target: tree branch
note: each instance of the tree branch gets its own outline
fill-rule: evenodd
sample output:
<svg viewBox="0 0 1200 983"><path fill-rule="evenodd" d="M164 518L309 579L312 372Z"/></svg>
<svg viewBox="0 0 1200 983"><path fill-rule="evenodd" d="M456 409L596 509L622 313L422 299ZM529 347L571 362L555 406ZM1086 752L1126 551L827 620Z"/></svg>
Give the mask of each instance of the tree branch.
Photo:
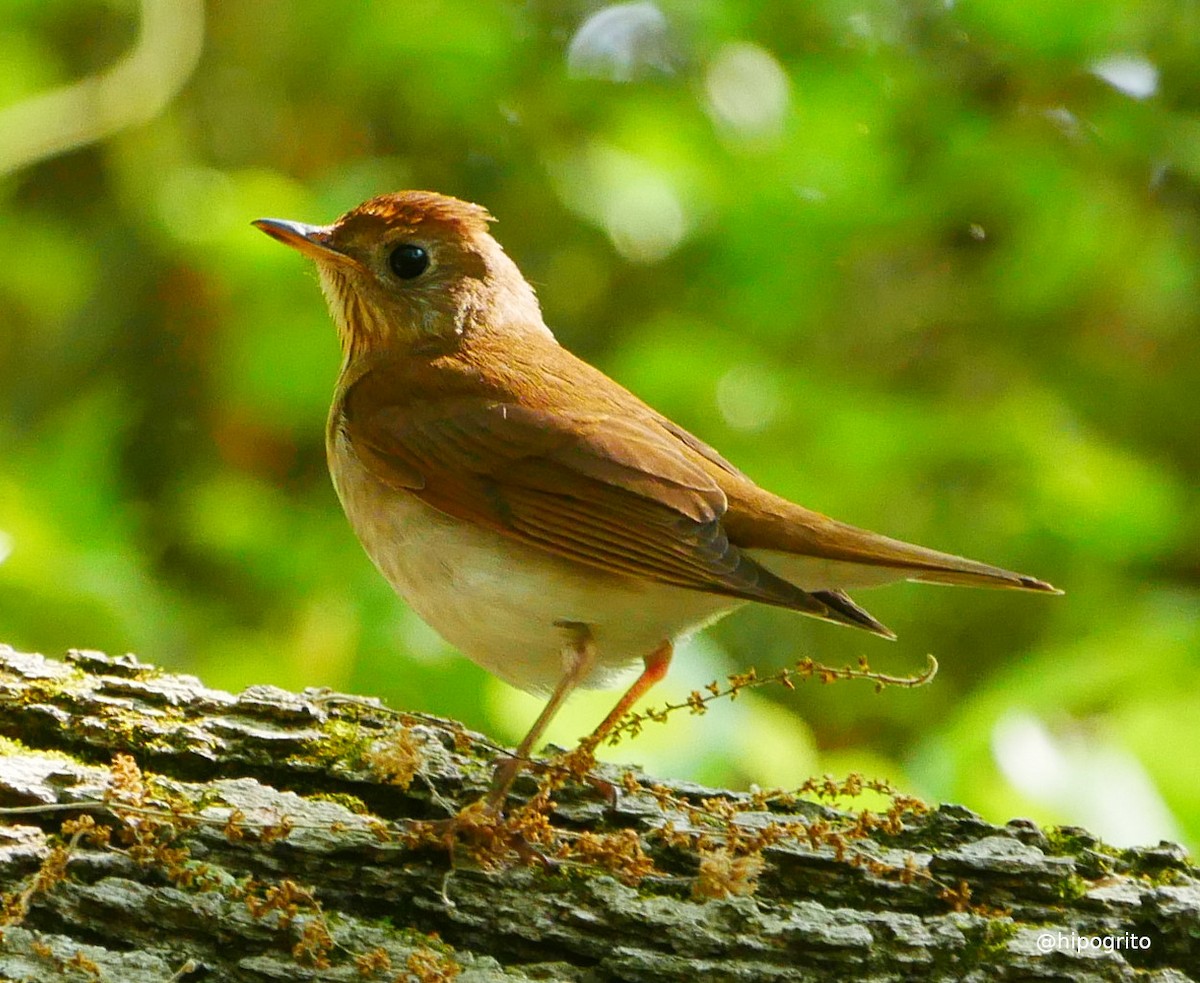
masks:
<svg viewBox="0 0 1200 983"><path fill-rule="evenodd" d="M481 797L496 753L485 739L451 722L392 712L374 702L255 686L235 697L125 657L73 650L60 662L0 648L0 889L4 895L0 974L4 979L97 979L118 981L439 980L909 980L1188 981L1200 966L1200 877L1178 846L1115 851L1081 829L1042 830L1023 820L997 828L957 805L929 810L884 788L879 812L841 812L819 801L823 792L857 795L855 783L812 786L813 797L739 794L663 782L607 766L579 782L580 757L565 758L519 780L506 822L470 809L452 825L439 823ZM1112 952L1068 947L1080 936L1111 938Z"/></svg>

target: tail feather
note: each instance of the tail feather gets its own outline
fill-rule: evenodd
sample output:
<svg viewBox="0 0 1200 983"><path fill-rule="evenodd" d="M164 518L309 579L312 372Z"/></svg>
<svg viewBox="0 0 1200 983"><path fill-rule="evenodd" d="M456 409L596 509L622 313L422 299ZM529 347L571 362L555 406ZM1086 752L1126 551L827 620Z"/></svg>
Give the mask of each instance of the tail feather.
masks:
<svg viewBox="0 0 1200 983"><path fill-rule="evenodd" d="M859 562L896 569L899 577L912 581L945 585L961 585L992 588L1030 590L1058 594L1063 593L1046 581L967 558L934 550L845 525L844 530L853 530L857 535L847 536L848 544L852 550L860 552Z"/></svg>
<svg viewBox="0 0 1200 983"><path fill-rule="evenodd" d="M961 585L991 588L1030 590L1059 595L1065 593L1049 583L1030 576L1015 573L999 568L990 568L986 571L948 567L907 571L906 579L917 582L945 585ZM963 561L973 565L973 561Z"/></svg>
<svg viewBox="0 0 1200 983"><path fill-rule="evenodd" d="M927 583L1027 590L1058 594L1063 592L1043 580L988 564L916 545L843 523L777 499L777 510L736 514L725 518L731 541L743 548L775 558L768 565L779 568L782 575L808 590L874 586L907 579Z"/></svg>
<svg viewBox="0 0 1200 983"><path fill-rule="evenodd" d="M903 580L940 584L1026 590L1054 594L1063 593L1045 581L988 564L916 545L843 523L765 492L737 473L713 472L729 498L730 506L722 521L730 541L769 571L805 592L812 605L800 609L821 619L865 629L888 639L896 636L848 596L844 590L872 587Z"/></svg>

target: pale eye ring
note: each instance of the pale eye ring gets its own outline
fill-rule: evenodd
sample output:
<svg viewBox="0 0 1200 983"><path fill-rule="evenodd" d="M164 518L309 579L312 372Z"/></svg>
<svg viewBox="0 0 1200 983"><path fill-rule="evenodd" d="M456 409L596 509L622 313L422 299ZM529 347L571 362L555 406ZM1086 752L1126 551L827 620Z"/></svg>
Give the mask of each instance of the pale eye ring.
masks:
<svg viewBox="0 0 1200 983"><path fill-rule="evenodd" d="M428 268L430 261L427 251L421 246L411 243L401 243L392 250L388 258L388 264L393 273L400 278L408 280L417 278Z"/></svg>

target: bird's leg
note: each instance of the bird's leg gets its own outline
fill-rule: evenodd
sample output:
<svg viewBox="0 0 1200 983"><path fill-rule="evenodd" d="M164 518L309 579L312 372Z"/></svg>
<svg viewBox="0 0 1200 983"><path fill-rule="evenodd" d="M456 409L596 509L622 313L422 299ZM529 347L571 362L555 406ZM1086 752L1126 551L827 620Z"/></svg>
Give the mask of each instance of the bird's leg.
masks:
<svg viewBox="0 0 1200 983"><path fill-rule="evenodd" d="M572 637L563 648L563 674L542 711L512 756L501 762L495 770L491 787L485 799L486 806L494 810L500 807L517 775L536 747L549 724L565 700L591 672L596 662L595 645L588 625L571 622L556 625L569 631Z"/></svg>
<svg viewBox="0 0 1200 983"><path fill-rule="evenodd" d="M673 644L668 639L644 658L644 669L606 717L587 738L583 739L577 748L566 757L569 771L579 777L584 777L614 806L616 799L616 787L609 782L589 773L595 764L595 750L619 725L636 702L653 686L664 678L669 668L673 652Z"/></svg>
<svg viewBox="0 0 1200 983"><path fill-rule="evenodd" d="M651 653L644 657L644 669L611 711L586 740L584 745L594 751L610 734L614 730L636 702L653 686L664 678L669 668L673 653L673 645L668 639Z"/></svg>
<svg viewBox="0 0 1200 983"><path fill-rule="evenodd" d="M595 664L595 646L590 630L585 624L564 624L558 626L570 629L574 637L563 649L564 673L543 710L512 756L501 762L495 770L491 788L485 799L488 808L495 810L502 804L515 778L537 745L550 722L567 697L588 676ZM669 668L673 653L673 644L667 640L644 658L644 669L606 717L582 743L580 749L590 762L595 750L614 730L636 702L652 687L664 678Z"/></svg>

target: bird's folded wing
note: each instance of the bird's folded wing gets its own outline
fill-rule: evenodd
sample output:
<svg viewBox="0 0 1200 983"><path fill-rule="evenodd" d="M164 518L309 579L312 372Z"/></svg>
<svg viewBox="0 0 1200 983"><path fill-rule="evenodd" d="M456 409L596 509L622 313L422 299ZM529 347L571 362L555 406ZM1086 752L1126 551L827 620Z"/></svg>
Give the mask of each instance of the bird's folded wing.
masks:
<svg viewBox="0 0 1200 983"><path fill-rule="evenodd" d="M469 397L362 408L350 392L343 405L342 425L363 465L380 481L411 493L446 514L478 524L525 543L610 572L797 609L827 619L877 630L877 623L811 595L767 570L729 541L721 522L728 503L713 476L682 452L676 439L656 428L610 414L548 412L516 404Z"/></svg>

